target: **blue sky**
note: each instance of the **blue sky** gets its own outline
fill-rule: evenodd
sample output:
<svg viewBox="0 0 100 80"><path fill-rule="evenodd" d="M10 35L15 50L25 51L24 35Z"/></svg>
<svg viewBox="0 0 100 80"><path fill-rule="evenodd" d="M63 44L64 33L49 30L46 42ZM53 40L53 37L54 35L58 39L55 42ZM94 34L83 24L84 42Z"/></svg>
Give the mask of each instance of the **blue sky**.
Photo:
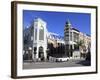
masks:
<svg viewBox="0 0 100 80"><path fill-rule="evenodd" d="M62 36L64 36L64 29L66 21L69 20L74 28L75 28L82 32L90 35L91 33L91 24L90 26L91 22L90 19L91 21L91 15L87 13L75 13L71 12L73 13L69 12L58 12L44 11L39 11L27 10L23 10L23 25L25 29L28 25L28 28L31 24L34 18L37 17L41 18L45 21L47 22L47 28L49 32L53 32L58 34Z"/></svg>

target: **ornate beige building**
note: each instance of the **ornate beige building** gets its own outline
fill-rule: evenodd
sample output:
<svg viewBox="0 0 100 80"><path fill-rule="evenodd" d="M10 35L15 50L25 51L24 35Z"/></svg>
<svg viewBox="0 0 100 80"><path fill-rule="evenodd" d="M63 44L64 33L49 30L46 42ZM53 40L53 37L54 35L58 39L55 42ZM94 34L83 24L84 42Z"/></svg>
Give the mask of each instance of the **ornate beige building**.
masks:
<svg viewBox="0 0 100 80"><path fill-rule="evenodd" d="M65 48L65 52L69 58L70 57L76 58L75 57L79 58L83 55L82 54L86 55L89 51L91 44L91 37L90 36L86 34L81 32L77 29L72 26L69 20L68 20L65 25L64 34Z"/></svg>

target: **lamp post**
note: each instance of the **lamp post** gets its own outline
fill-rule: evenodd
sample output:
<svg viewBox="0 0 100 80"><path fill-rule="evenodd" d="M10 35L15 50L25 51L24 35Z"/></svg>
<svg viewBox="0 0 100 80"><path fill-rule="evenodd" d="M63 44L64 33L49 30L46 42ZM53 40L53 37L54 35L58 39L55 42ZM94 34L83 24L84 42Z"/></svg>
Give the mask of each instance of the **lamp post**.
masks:
<svg viewBox="0 0 100 80"><path fill-rule="evenodd" d="M49 61L49 51L50 51L48 47L46 53L47 51L47 61Z"/></svg>
<svg viewBox="0 0 100 80"><path fill-rule="evenodd" d="M36 57L37 51L36 53L37 49L38 48L34 47L34 62L36 62Z"/></svg>
<svg viewBox="0 0 100 80"><path fill-rule="evenodd" d="M28 50L29 50L29 60L31 60L32 48L30 46Z"/></svg>

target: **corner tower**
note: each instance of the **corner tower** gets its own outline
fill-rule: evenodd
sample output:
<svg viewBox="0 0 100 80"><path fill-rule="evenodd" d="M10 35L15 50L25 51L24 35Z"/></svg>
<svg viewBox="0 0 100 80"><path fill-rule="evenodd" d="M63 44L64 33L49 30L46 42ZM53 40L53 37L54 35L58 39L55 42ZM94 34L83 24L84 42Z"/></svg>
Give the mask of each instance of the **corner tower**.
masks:
<svg viewBox="0 0 100 80"><path fill-rule="evenodd" d="M67 57L71 57L72 56L70 52L70 48L71 48L70 44L71 36L71 24L69 20L67 20L66 24L65 22L64 35L65 47L65 53Z"/></svg>

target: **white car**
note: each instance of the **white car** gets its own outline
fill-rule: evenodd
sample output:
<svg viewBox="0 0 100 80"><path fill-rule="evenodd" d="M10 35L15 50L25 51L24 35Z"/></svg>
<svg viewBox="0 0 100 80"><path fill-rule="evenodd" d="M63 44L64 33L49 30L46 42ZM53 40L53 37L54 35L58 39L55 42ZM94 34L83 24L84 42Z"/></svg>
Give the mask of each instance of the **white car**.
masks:
<svg viewBox="0 0 100 80"><path fill-rule="evenodd" d="M67 57L63 57L61 58L56 58L56 61L59 62L68 61L70 59Z"/></svg>
<svg viewBox="0 0 100 80"><path fill-rule="evenodd" d="M69 59L69 57L64 57L58 58L49 56L49 61L52 62L62 62L70 60Z"/></svg>

